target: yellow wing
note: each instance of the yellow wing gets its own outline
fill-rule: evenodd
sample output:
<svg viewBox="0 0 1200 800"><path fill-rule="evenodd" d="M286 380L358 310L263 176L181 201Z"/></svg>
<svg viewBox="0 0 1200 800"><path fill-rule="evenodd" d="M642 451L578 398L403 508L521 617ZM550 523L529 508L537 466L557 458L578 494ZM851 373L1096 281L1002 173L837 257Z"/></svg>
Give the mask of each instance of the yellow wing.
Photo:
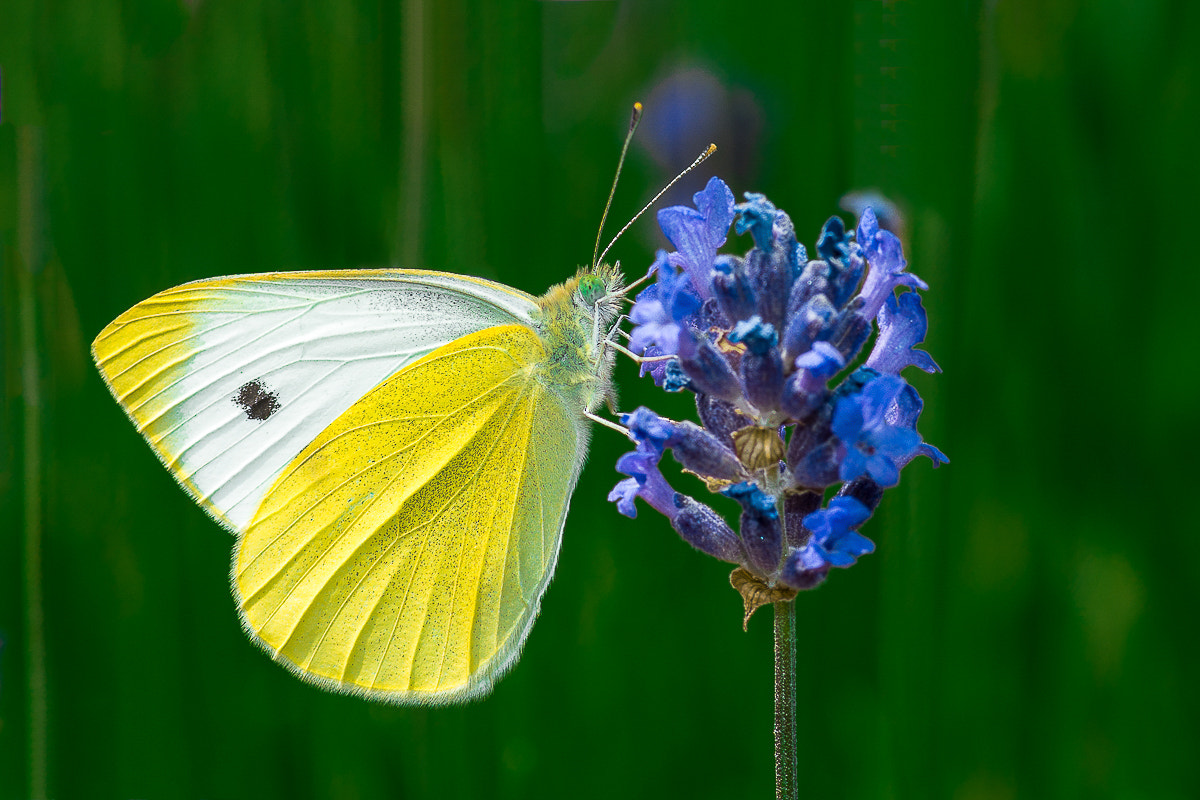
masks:
<svg viewBox="0 0 1200 800"><path fill-rule="evenodd" d="M534 331L522 325L504 325L484 329L447 344L387 379L346 411L291 462L271 487L239 542L232 575L246 629L280 660L308 679L331 688L404 704L458 701L483 694L516 659L556 564L563 524L586 442L581 414L536 378L548 355Z"/></svg>

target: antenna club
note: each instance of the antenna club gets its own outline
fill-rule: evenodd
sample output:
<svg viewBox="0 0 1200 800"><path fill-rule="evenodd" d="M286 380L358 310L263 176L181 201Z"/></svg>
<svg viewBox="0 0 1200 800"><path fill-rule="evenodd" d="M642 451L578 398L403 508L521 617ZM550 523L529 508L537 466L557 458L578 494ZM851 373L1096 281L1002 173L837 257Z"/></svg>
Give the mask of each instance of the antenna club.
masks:
<svg viewBox="0 0 1200 800"><path fill-rule="evenodd" d="M635 102L632 110L628 132L627 136L631 136L638 126L643 112L643 105L639 102Z"/></svg>

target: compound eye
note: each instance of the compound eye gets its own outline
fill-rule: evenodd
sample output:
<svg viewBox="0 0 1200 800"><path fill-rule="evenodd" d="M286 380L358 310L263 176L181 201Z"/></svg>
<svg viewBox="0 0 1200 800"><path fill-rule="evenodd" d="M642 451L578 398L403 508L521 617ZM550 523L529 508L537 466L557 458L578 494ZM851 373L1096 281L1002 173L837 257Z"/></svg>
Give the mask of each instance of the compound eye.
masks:
<svg viewBox="0 0 1200 800"><path fill-rule="evenodd" d="M586 275L580 281L578 289L580 295L586 304L590 307L594 307L602 299L607 295L607 288L604 281L596 275Z"/></svg>

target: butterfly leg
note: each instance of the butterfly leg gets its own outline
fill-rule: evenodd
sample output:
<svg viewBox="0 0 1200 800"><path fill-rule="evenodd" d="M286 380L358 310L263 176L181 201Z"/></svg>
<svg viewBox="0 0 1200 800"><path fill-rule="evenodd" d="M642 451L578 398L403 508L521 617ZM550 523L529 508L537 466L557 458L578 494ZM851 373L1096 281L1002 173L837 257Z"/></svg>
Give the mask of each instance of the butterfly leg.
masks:
<svg viewBox="0 0 1200 800"><path fill-rule="evenodd" d="M669 354L654 356L645 356L639 355L614 341L609 340L605 343L610 346L616 351L626 355L639 364L664 362L678 357L673 354Z"/></svg>
<svg viewBox="0 0 1200 800"><path fill-rule="evenodd" d="M585 411L584 415L589 419L600 424L617 431L623 435L628 436L629 432L627 428L590 412Z"/></svg>
<svg viewBox="0 0 1200 800"><path fill-rule="evenodd" d="M665 361L675 357L674 355L651 356L650 357L639 355L616 342L614 338L617 334L623 335L628 340L631 335L620 327L621 323L629 319L628 315L622 314L613 324L603 342L605 346L611 346L615 351L623 353L639 364Z"/></svg>

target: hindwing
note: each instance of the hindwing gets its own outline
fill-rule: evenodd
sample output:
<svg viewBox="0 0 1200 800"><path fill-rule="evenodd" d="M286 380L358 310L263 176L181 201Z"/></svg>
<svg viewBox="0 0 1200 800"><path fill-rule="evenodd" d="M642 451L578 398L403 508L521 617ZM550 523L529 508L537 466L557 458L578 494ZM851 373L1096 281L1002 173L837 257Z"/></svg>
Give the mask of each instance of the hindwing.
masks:
<svg viewBox="0 0 1200 800"><path fill-rule="evenodd" d="M277 658L307 678L333 688L396 702L447 702L482 694L515 661L554 569L569 500L587 443L581 415L538 378L548 354L533 329L505 324L464 336L408 365L361 398L322 431L276 478L240 539L233 569L234 588L247 629Z"/></svg>

